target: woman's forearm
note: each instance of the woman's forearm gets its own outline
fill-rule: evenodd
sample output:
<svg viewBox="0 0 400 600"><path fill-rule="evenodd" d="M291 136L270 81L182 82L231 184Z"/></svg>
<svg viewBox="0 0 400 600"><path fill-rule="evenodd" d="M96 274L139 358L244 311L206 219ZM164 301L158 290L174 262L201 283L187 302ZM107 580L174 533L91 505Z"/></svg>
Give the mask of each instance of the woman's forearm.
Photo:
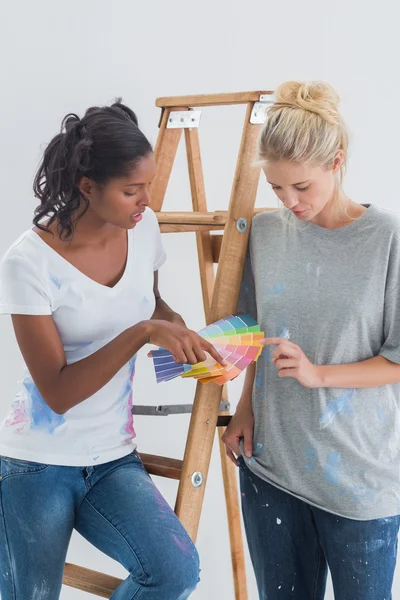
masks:
<svg viewBox="0 0 400 600"><path fill-rule="evenodd" d="M330 388L374 388L389 384L400 383L400 365L390 361L382 356L377 356L361 362L335 365L326 365L316 366L320 380L320 385L315 387Z"/></svg>
<svg viewBox="0 0 400 600"><path fill-rule="evenodd" d="M168 305L161 297L156 297L156 305L155 310L152 316L152 320L163 320L182 325L185 325L183 318L177 313L172 310Z"/></svg>

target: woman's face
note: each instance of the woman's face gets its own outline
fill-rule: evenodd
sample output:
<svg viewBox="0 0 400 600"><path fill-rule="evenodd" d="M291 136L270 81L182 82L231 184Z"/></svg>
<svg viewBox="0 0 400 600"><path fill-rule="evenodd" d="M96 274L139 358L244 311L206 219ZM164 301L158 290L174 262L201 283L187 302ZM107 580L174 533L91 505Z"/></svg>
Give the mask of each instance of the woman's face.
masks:
<svg viewBox="0 0 400 600"><path fill-rule="evenodd" d="M98 184L86 178L81 179L80 189L90 202L90 210L99 220L124 229L132 229L139 223L146 208L151 204L150 185L155 175L156 167L153 152L139 161L127 176L120 178L114 178L103 185Z"/></svg>
<svg viewBox="0 0 400 600"><path fill-rule="evenodd" d="M263 168L267 180L278 197L287 209L291 210L298 219L304 221L313 221L335 197L336 175L341 163L341 157L339 157L331 168L306 164L299 164L287 161L279 161L267 164Z"/></svg>

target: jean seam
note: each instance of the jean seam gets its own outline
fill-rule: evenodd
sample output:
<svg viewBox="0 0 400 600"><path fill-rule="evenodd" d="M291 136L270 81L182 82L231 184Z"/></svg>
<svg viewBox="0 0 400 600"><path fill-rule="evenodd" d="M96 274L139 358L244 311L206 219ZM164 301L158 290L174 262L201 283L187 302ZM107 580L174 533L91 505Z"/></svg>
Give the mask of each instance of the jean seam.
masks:
<svg viewBox="0 0 400 600"><path fill-rule="evenodd" d="M145 580L144 585L146 585L148 581L149 577L144 568L142 562L139 558L136 552L127 540L118 529L111 521L109 518L108 518L89 501L86 496L84 501L87 502L92 509L97 512L97 514L109 524L117 533L125 543L134 555L141 569L144 576L145 576ZM140 585L142 584L137 584Z"/></svg>
<svg viewBox="0 0 400 600"><path fill-rule="evenodd" d="M134 600L139 597L139 593L141 593L143 589L143 586L140 584L138 584L139 587L137 589L134 593L130 600Z"/></svg>
<svg viewBox="0 0 400 600"><path fill-rule="evenodd" d="M18 476L23 475L23 476L28 475L33 475L42 473L50 467L50 465L46 465L46 466L38 470L27 470L9 473L10 474L6 474L1 477L1 481L5 481L9 478Z"/></svg>
<svg viewBox="0 0 400 600"><path fill-rule="evenodd" d="M1 514L1 516L3 527L5 539L5 546L8 557L9 562L12 587L13 600L16 600L16 596L15 581L12 565L11 556L5 521L4 510L3 499L0 491Z"/></svg>
<svg viewBox="0 0 400 600"><path fill-rule="evenodd" d="M320 550L319 548L318 556L318 560L317 565L315 578L314 582L313 599L311 600L317 600L316 595L317 591L317 587L320 569L322 554L321 548Z"/></svg>

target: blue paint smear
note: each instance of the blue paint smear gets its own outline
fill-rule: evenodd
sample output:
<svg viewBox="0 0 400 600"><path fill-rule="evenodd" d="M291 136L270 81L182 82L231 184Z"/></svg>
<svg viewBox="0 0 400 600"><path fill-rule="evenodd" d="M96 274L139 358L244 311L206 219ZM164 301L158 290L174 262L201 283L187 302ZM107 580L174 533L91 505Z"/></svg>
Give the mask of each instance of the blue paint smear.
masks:
<svg viewBox="0 0 400 600"><path fill-rule="evenodd" d="M261 355L265 362L270 363L271 361L271 350L269 347L265 346L262 351L262 355Z"/></svg>
<svg viewBox="0 0 400 600"><path fill-rule="evenodd" d="M135 355L130 359L129 364L129 376L132 377L134 376L135 370L136 361L137 355Z"/></svg>
<svg viewBox="0 0 400 600"><path fill-rule="evenodd" d="M124 383L123 387L120 393L119 400L120 402L124 399L130 394L131 390L131 382L129 378L124 382Z"/></svg>
<svg viewBox="0 0 400 600"><path fill-rule="evenodd" d="M317 463L317 453L316 449L312 446L308 445L305 452L306 456L306 462L305 469L308 471L314 471L316 467Z"/></svg>
<svg viewBox="0 0 400 600"><path fill-rule="evenodd" d="M281 294L285 292L286 290L286 284L284 283L280 284L278 284L274 286L270 289L270 292L273 294Z"/></svg>
<svg viewBox="0 0 400 600"><path fill-rule="evenodd" d="M288 328L284 327L283 327L280 332L278 336L278 337L289 340L290 336Z"/></svg>
<svg viewBox="0 0 400 600"><path fill-rule="evenodd" d="M263 375L261 369L262 368L257 368L256 381L256 389L261 389L263 385Z"/></svg>
<svg viewBox="0 0 400 600"><path fill-rule="evenodd" d="M341 456L339 452L334 451L329 454L326 462L324 470L324 479L329 483L335 486L339 486L339 474L338 472L341 465Z"/></svg>
<svg viewBox="0 0 400 600"><path fill-rule="evenodd" d="M374 495L371 491L366 488L362 486L353 486L350 490L350 494L356 503L360 503L367 504L374 501Z"/></svg>
<svg viewBox="0 0 400 600"><path fill-rule="evenodd" d="M119 397L118 402L122 402L129 396L132 391L132 380L135 372L135 368L136 360L137 356L135 354L130 360L128 364L128 376L125 381Z"/></svg>
<svg viewBox="0 0 400 600"><path fill-rule="evenodd" d="M330 425L338 414L345 412L350 413L350 401L355 391L354 389L349 389L346 393L340 396L329 402L327 407L325 411L321 417L319 421L320 427L322 429Z"/></svg>
<svg viewBox="0 0 400 600"><path fill-rule="evenodd" d="M377 413L380 420L384 423L386 422L386 416L384 411L382 407L380 406L378 406L377 409Z"/></svg>
<svg viewBox="0 0 400 600"><path fill-rule="evenodd" d="M57 277L52 274L50 274L50 279L59 290L61 287L61 282Z"/></svg>
<svg viewBox="0 0 400 600"><path fill-rule="evenodd" d="M53 434L56 429L65 422L64 416L56 413L50 408L41 395L37 387L31 379L24 379L24 386L28 394L31 401L31 428L34 429L47 431L48 433Z"/></svg>

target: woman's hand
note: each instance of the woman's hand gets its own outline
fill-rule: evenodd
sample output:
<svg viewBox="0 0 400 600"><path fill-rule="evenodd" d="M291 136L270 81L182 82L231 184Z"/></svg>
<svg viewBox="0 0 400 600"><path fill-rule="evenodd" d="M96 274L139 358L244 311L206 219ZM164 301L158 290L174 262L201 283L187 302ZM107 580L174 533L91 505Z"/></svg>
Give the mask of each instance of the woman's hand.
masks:
<svg viewBox="0 0 400 600"><path fill-rule="evenodd" d="M243 439L243 447L245 455L250 458L252 455L252 450L254 426L254 418L251 407L251 404L247 402L242 406L239 405L227 428L222 436L222 441L225 443L227 456L231 459L236 466L239 466L236 457L240 455L240 440Z"/></svg>
<svg viewBox="0 0 400 600"><path fill-rule="evenodd" d="M180 364L195 364L206 360L206 352L214 358L219 364L225 367L226 363L216 350L213 345L204 339L195 332L189 329L185 325L178 323L173 323L163 320L151 320L147 322L148 328L148 342L163 348L171 352L175 361Z"/></svg>
<svg viewBox="0 0 400 600"><path fill-rule="evenodd" d="M282 378L287 377L295 378L303 386L309 388L317 388L322 387L322 379L320 367L311 363L299 346L283 338L266 338L261 342L266 346L275 345L277 346L272 353L273 362L278 369L278 376Z"/></svg>

